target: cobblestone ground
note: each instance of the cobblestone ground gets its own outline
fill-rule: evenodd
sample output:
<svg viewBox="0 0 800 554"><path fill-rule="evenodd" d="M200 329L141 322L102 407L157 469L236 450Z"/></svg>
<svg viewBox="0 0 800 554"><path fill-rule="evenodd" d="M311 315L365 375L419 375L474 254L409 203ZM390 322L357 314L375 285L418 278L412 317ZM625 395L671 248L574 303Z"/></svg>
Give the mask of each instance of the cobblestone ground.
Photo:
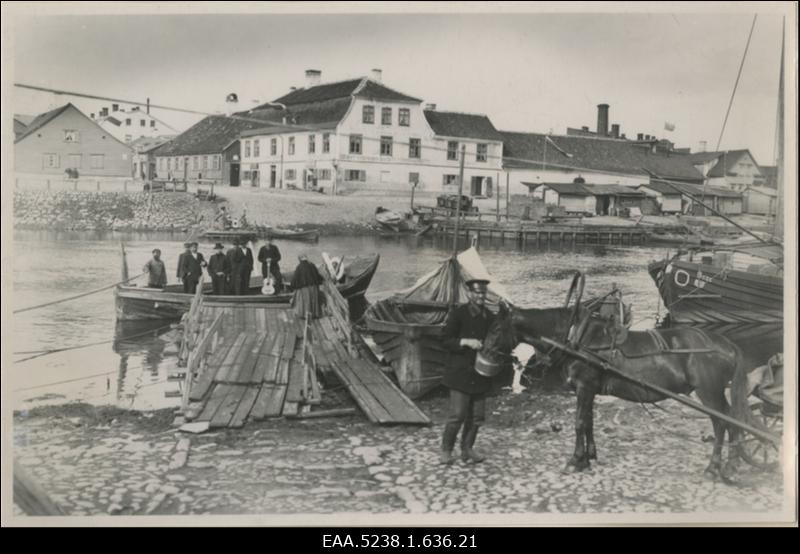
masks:
<svg viewBox="0 0 800 554"><path fill-rule="evenodd" d="M604 398L596 408L595 433L600 457L586 473L564 475L560 471L572 450L574 398L564 395L504 394L489 400L489 422L479 435L478 444L488 461L477 465L438 466L438 448L443 418L444 397L420 403L435 423L430 428L380 427L369 424L362 416L323 420L275 420L236 429L189 436L174 431L170 411L139 414L81 406L54 408L15 415L14 437L16 458L70 515L197 514L388 512L484 513L777 512L782 508L782 479L779 471L763 472L742 465L737 486L729 486L702 475L711 451L709 419L667 402L662 410Z"/></svg>

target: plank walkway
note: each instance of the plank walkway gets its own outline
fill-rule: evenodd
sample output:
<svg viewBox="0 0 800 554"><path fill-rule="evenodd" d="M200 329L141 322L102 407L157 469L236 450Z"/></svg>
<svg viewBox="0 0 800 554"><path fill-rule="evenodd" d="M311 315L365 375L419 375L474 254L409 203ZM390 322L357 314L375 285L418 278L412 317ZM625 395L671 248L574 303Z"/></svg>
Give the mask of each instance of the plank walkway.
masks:
<svg viewBox="0 0 800 554"><path fill-rule="evenodd" d="M208 428L241 427L247 422L282 416L293 416L309 412L311 404L318 403L320 391L315 370L334 371L371 422L382 423L430 424L428 417L393 384L374 361L367 357L354 358L348 351L348 337L341 328L341 320L329 315L310 323L304 346L304 322L298 320L288 306L266 304L245 306L231 304L226 306L203 306L200 316L206 329L220 315L219 335L214 350L206 355L205 363L190 384L183 416L193 424L207 424Z"/></svg>

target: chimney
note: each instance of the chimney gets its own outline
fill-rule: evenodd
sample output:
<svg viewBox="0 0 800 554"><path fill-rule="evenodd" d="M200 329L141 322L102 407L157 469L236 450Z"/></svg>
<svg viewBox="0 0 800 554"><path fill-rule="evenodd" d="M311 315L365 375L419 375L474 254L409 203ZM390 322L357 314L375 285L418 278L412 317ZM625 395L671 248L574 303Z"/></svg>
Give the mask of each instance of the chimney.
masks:
<svg viewBox="0 0 800 554"><path fill-rule="evenodd" d="M150 98L148 97L146 101L146 112L149 116L150 112Z"/></svg>
<svg viewBox="0 0 800 554"><path fill-rule="evenodd" d="M427 103L425 106L425 111L435 111L437 107L438 106L434 103Z"/></svg>
<svg viewBox="0 0 800 554"><path fill-rule="evenodd" d="M100 113L100 117L106 117L108 114L108 108L106 107L102 107Z"/></svg>
<svg viewBox="0 0 800 554"><path fill-rule="evenodd" d="M112 104L112 112L116 112L119 111L119 104Z"/></svg>
<svg viewBox="0 0 800 554"><path fill-rule="evenodd" d="M707 141L700 141L700 152L706 152L707 145Z"/></svg>
<svg viewBox="0 0 800 554"><path fill-rule="evenodd" d="M370 76L372 80L377 82L380 83L382 82L382 70L378 68L373 68L372 70L371 68Z"/></svg>
<svg viewBox="0 0 800 554"><path fill-rule="evenodd" d="M600 136L608 136L608 126L609 104L600 104L596 107L598 108L597 123L597 134Z"/></svg>
<svg viewBox="0 0 800 554"><path fill-rule="evenodd" d="M643 133L637 133L637 141L642 141L644 140L644 136Z"/></svg>
<svg viewBox="0 0 800 554"><path fill-rule="evenodd" d="M310 88L319 85L321 81L321 71L313 69L308 69L305 71L306 81L306 88Z"/></svg>
<svg viewBox="0 0 800 554"><path fill-rule="evenodd" d="M95 120L93 119L95 119L95 114L93 111L90 115L91 119Z"/></svg>
<svg viewBox="0 0 800 554"><path fill-rule="evenodd" d="M611 136L614 138L619 138L620 126L619 124L612 124L611 129Z"/></svg>

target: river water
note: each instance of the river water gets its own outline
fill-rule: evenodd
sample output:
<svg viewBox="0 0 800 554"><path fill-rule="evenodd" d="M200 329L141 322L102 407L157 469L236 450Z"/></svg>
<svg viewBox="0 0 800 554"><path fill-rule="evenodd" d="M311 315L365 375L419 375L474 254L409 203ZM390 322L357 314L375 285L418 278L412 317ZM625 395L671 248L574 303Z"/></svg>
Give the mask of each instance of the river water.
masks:
<svg viewBox="0 0 800 554"><path fill-rule="evenodd" d="M15 407L24 409L38 404L80 400L94 404L112 404L127 408L146 410L179 405L179 399L165 396L166 391L177 391L177 383L166 381L168 371L177 364L177 332L166 322L116 325L112 289L81 298L14 315L9 348L15 362L5 369L7 382L14 391ZM626 303L632 303L635 329L653 328L660 307L657 289L647 272L647 263L668 253L665 247L590 245L559 247L530 247L523 252L510 242L496 242L480 246L480 255L489 272L506 287L515 304L524 307L551 307L563 304L574 269L586 273L586 297L607 293L614 284L622 289ZM125 242L131 275L138 273L155 246L161 249L171 283L175 281L176 261L182 249L183 236L171 234L106 233L55 231L16 231L14 237L13 270L14 310L37 305L106 286L120 280L120 240ZM397 290L409 286L444 260L452 250L452 240L433 239L323 236L315 246L291 241L277 242L283 256L283 270L292 269L298 253L307 252L312 260L320 260L320 252L349 256L378 252L382 259L366 296L371 301ZM780 351L781 328L744 335L774 342L774 351ZM76 346L85 347L36 357L42 351ZM213 243L201 243L200 252L211 255Z"/></svg>

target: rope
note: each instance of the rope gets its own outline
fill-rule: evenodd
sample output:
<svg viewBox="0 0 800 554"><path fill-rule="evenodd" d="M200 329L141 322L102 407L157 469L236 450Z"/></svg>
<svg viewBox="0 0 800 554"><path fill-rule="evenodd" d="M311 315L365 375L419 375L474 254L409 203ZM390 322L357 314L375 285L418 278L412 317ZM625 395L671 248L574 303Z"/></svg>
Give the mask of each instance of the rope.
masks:
<svg viewBox="0 0 800 554"><path fill-rule="evenodd" d="M14 361L15 364L20 363L51 354L61 352L80 349L88 347L111 343L116 341L136 338L154 333L171 327L172 323L161 327L148 330L148 331L123 337L117 337L113 339L101 341L68 347L41 351L37 354L18 360Z"/></svg>
<svg viewBox="0 0 800 554"><path fill-rule="evenodd" d="M720 145L732 106L734 98L738 85L749 47L757 18L757 14L755 14L753 19L743 55L729 102L718 142L715 150L719 150Z"/></svg>
<svg viewBox="0 0 800 554"><path fill-rule="evenodd" d="M16 310L12 313L16 314L41 308L56 304L57 304L84 297L93 294L104 291L129 282L149 273L145 271L131 278L96 289L73 296L64 298L38 305L28 307Z"/></svg>

